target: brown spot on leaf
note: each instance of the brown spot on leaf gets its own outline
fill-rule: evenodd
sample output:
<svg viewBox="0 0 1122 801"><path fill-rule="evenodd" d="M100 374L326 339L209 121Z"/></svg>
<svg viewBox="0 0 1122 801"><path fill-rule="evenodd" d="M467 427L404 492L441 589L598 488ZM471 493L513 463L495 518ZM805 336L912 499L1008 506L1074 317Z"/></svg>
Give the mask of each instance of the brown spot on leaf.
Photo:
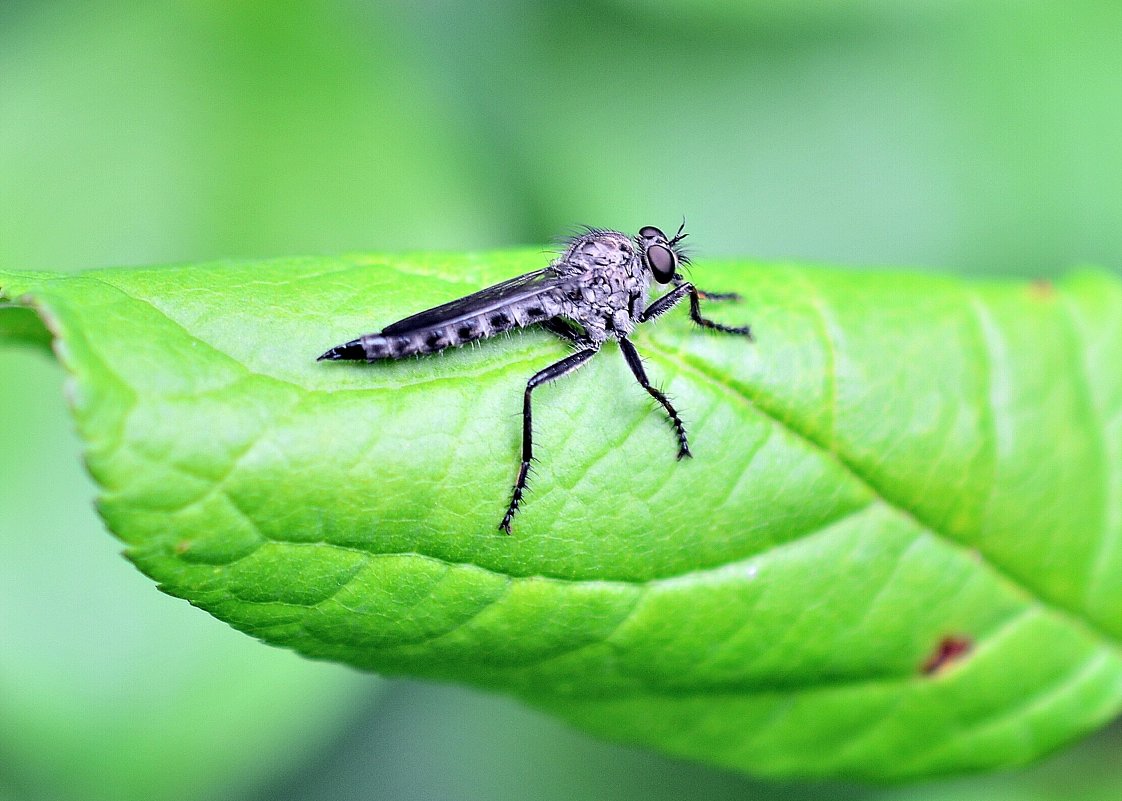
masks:
<svg viewBox="0 0 1122 801"><path fill-rule="evenodd" d="M1039 278L1032 281L1029 286L1029 293L1031 298L1038 300L1048 300L1054 297L1056 291L1053 282L1047 279Z"/></svg>
<svg viewBox="0 0 1122 801"><path fill-rule="evenodd" d="M189 540L182 540L176 544L175 549L177 555L181 555L185 553L191 549L193 543Z"/></svg>
<svg viewBox="0 0 1122 801"><path fill-rule="evenodd" d="M921 668L922 674L930 676L939 672L949 665L965 657L973 647L973 639L963 635L953 635L942 638L935 649L925 661Z"/></svg>

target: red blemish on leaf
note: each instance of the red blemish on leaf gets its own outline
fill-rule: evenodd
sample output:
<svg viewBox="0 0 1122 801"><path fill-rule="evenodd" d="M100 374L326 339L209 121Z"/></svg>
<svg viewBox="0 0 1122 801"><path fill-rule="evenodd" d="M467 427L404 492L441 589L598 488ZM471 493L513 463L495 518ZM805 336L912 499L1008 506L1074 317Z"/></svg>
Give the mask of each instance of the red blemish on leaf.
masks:
<svg viewBox="0 0 1122 801"><path fill-rule="evenodd" d="M934 675L950 664L966 656L973 647L973 642L971 638L960 635L955 635L942 638L936 648L924 662L921 669L924 675Z"/></svg>
<svg viewBox="0 0 1122 801"><path fill-rule="evenodd" d="M176 544L175 549L177 554L181 555L185 553L191 549L193 543L189 540L182 540Z"/></svg>

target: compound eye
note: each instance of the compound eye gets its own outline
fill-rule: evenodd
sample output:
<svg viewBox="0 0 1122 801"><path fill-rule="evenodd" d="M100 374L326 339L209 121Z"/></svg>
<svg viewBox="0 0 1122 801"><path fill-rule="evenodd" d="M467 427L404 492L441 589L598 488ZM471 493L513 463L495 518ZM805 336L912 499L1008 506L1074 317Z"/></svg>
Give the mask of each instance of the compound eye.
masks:
<svg viewBox="0 0 1122 801"><path fill-rule="evenodd" d="M648 240L663 241L663 242L667 241L665 234L661 230L656 227L650 226L645 226L639 230L639 238Z"/></svg>
<svg viewBox="0 0 1122 801"><path fill-rule="evenodd" d="M662 284L668 283L673 279L677 261L675 254L670 248L656 243L646 249L645 256L647 263L657 281Z"/></svg>

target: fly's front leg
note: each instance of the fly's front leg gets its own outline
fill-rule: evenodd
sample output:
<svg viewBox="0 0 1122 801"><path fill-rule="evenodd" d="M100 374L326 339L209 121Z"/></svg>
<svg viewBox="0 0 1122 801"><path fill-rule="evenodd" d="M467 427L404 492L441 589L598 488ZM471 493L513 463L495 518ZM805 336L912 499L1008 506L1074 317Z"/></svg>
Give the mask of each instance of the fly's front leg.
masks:
<svg viewBox="0 0 1122 801"><path fill-rule="evenodd" d="M746 336L750 341L755 339L749 326L728 326L708 319L701 316L699 292L690 282L681 285L688 288L690 299L690 316L694 323L702 327L727 333Z"/></svg>
<svg viewBox="0 0 1122 801"><path fill-rule="evenodd" d="M715 293L706 291L695 287L696 290L701 300L716 301L724 301L739 302L743 298L737 293ZM675 285L686 282L681 273L675 273L674 277Z"/></svg>
<svg viewBox="0 0 1122 801"><path fill-rule="evenodd" d="M598 346L593 345L570 355L538 372L528 380L524 395L522 446L522 456L521 463L507 511L498 528L509 535L512 520L519 508L526 488L531 461L533 460L531 398L533 390L537 387L571 373L598 352Z"/></svg>
<svg viewBox="0 0 1122 801"><path fill-rule="evenodd" d="M697 289L696 291L702 300L715 301L724 301L739 302L743 298L737 293L715 293Z"/></svg>
<svg viewBox="0 0 1122 801"><path fill-rule="evenodd" d="M640 322L646 322L656 318L675 306L688 295L690 299L690 316L694 323L702 327L726 333L742 335L752 341L753 337L749 326L738 327L728 326L702 317L700 307L700 298L698 290L689 282L682 282L665 295L654 302L640 315Z"/></svg>
<svg viewBox="0 0 1122 801"><path fill-rule="evenodd" d="M649 305L639 316L639 322L644 323L657 318L674 307L685 297L689 290L689 284L682 283L666 294Z"/></svg>
<svg viewBox="0 0 1122 801"><path fill-rule="evenodd" d="M676 410L664 393L651 385L647 377L640 357L634 346L628 339L621 337L618 342L630 368L640 385L665 409L674 428L678 441L678 459L692 457L688 444L685 428Z"/></svg>

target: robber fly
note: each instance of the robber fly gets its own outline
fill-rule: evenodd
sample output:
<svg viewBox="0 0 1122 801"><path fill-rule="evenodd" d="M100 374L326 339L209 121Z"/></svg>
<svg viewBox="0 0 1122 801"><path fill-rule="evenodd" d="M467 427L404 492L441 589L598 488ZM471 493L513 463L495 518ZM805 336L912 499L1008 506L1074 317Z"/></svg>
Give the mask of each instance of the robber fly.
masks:
<svg viewBox="0 0 1122 801"><path fill-rule="evenodd" d="M651 384L629 335L638 325L657 318L688 296L692 322L707 329L753 338L749 327L726 326L701 317L700 300L739 300L738 295L705 293L683 278L678 267L689 262L679 243L685 238L684 224L672 238L653 226L642 227L634 238L617 231L590 228L569 240L560 256L545 268L509 280L391 324L378 333L365 335L326 351L318 360L394 360L414 355L426 355L522 327L537 325L568 342L575 350L571 354L531 376L524 392L521 462L508 507L498 528L509 535L512 521L522 502L533 457L531 399L534 388L573 372L595 355L606 340L615 338L638 383L665 409L677 437L679 459L691 456L684 424L667 396ZM648 306L646 301L652 280L673 288Z"/></svg>

